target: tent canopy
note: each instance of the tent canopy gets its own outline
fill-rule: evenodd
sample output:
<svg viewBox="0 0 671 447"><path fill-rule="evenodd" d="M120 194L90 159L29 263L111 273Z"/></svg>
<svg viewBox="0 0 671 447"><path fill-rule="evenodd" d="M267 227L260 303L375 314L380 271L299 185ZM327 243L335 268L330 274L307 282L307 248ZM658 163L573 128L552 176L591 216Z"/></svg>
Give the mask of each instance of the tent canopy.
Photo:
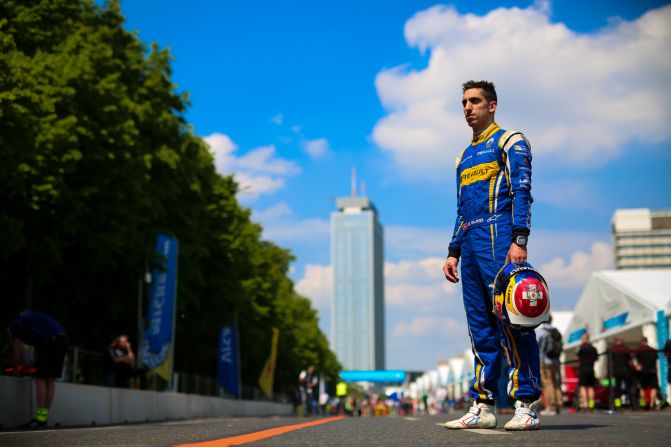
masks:
<svg viewBox="0 0 671 447"><path fill-rule="evenodd" d="M609 336L643 324L655 322L657 310L664 310L666 314L671 313L671 269L648 269L644 270L618 270L598 271L593 273L576 306L573 317L566 330L568 347L578 344L582 333L589 332L593 340Z"/></svg>
<svg viewBox="0 0 671 447"><path fill-rule="evenodd" d="M567 329L573 317L574 311L551 311L552 319L552 326L556 328L562 335L566 340L567 336Z"/></svg>

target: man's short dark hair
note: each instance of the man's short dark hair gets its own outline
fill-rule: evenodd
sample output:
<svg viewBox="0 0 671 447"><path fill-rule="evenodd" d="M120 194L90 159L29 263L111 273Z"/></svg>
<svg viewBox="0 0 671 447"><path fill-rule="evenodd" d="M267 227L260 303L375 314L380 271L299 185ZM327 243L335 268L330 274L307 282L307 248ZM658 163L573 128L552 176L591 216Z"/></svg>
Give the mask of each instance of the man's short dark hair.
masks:
<svg viewBox="0 0 671 447"><path fill-rule="evenodd" d="M462 85L463 89L462 93L465 93L468 89L479 88L483 90L483 93L488 102L497 101L497 96L494 84L492 82L483 80L479 81L469 80Z"/></svg>

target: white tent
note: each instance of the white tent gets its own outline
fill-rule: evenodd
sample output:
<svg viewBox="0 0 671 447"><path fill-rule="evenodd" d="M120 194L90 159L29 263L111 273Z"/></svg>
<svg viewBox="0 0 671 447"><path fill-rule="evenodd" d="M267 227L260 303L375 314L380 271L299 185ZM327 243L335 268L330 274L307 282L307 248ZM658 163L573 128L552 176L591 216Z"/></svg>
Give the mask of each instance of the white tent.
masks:
<svg viewBox="0 0 671 447"><path fill-rule="evenodd" d="M412 382L409 386L409 393L410 397L415 398L417 398L419 394L418 391L418 385L416 382Z"/></svg>
<svg viewBox="0 0 671 447"><path fill-rule="evenodd" d="M573 317L574 313L573 311L552 311L552 326L554 327L561 333L565 341L567 338L567 330L570 323Z"/></svg>
<svg viewBox="0 0 671 447"><path fill-rule="evenodd" d="M436 390L439 384L439 372L436 368L435 370L431 370L429 373L429 383L430 389L432 392Z"/></svg>
<svg viewBox="0 0 671 447"><path fill-rule="evenodd" d="M627 344L637 344L643 335L648 338L650 346L658 349L661 338L668 339L668 317L671 312L671 269L642 269L640 270L620 270L598 271L593 273L575 308L573 317L567 327L565 351L569 358L579 345L581 335L586 332L590 334L592 342L599 352L604 352L617 335L622 336ZM597 373L601 375L605 374L605 358L597 366Z"/></svg>
<svg viewBox="0 0 671 447"><path fill-rule="evenodd" d="M465 350L463 354L464 360L464 365L461 376L462 380L462 393L467 394L470 388L471 382L474 376L474 362L475 356L470 348Z"/></svg>
<svg viewBox="0 0 671 447"><path fill-rule="evenodd" d="M424 394L428 394L431 390L431 386L430 371L426 371L420 378L420 387L423 393Z"/></svg>
<svg viewBox="0 0 671 447"><path fill-rule="evenodd" d="M451 398L456 400L460 398L463 392L461 384L462 380L461 377L464 366L464 359L460 357L454 357L449 360L450 369L451 377L450 384L448 387L448 394Z"/></svg>
<svg viewBox="0 0 671 447"><path fill-rule="evenodd" d="M592 340L598 340L642 325L657 322L657 310L664 310L667 316L671 311L671 269L651 269L647 270L633 270L599 271L593 273L576 306L573 317L567 328L567 337L568 347L576 346L582 334L586 331L590 333ZM653 339L649 342L653 346Z"/></svg>
<svg viewBox="0 0 671 447"><path fill-rule="evenodd" d="M448 363L449 362L444 362L438 365L439 379L439 386L443 386L444 387L448 385L448 383L450 372L450 367Z"/></svg>

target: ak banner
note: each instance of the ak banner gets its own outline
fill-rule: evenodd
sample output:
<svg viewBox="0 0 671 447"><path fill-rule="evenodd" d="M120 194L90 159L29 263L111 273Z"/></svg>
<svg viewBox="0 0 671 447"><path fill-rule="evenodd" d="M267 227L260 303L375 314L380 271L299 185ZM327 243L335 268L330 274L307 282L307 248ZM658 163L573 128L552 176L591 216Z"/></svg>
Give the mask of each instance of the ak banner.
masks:
<svg viewBox="0 0 671 447"><path fill-rule="evenodd" d="M240 397L239 350L237 323L221 328L219 336L218 380L218 386L236 397Z"/></svg>
<svg viewBox="0 0 671 447"><path fill-rule="evenodd" d="M147 313L147 328L144 333L143 341L140 351L140 358L143 364L150 369L150 373L155 373L171 384L174 348L174 330L176 303L177 271L178 263L178 242L176 238L160 233L158 233L156 243L156 252L163 268L153 268L149 305Z"/></svg>
<svg viewBox="0 0 671 447"><path fill-rule="evenodd" d="M271 348L271 352L269 357L265 364L259 379L258 383L261 389L268 398L271 398L273 393L274 375L277 353L277 348L279 336L279 328L273 328L273 334Z"/></svg>

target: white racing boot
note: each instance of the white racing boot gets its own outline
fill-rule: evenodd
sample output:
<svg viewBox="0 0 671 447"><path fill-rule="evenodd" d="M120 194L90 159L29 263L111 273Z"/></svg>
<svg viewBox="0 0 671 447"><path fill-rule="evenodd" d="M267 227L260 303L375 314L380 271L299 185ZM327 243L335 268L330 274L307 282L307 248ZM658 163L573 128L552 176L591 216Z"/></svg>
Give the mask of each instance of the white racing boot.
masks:
<svg viewBox="0 0 671 447"><path fill-rule="evenodd" d="M540 423L538 415L538 411L541 405L541 401L538 400L530 404L527 404L520 401L516 401L516 408L514 417L509 422L505 424L504 429L512 431L527 431L540 429Z"/></svg>
<svg viewBox="0 0 671 447"><path fill-rule="evenodd" d="M497 421L495 413L495 407L482 403L477 403L475 401L473 405L466 414L459 419L446 422L443 426L448 429L474 429L478 428L485 429L491 429L496 427Z"/></svg>

